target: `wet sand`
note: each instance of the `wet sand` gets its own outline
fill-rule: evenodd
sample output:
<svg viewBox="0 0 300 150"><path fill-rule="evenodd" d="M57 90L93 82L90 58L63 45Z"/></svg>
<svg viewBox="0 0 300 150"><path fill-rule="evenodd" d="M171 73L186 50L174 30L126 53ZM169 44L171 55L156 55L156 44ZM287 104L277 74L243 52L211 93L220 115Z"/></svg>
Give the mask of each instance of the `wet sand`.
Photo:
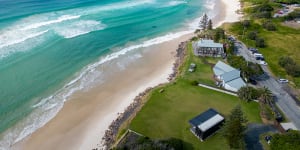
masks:
<svg viewBox="0 0 300 150"><path fill-rule="evenodd" d="M100 143L105 131L113 120L133 101L134 97L147 88L152 87L161 83L167 82L167 77L172 71L173 64L175 60L174 55L179 43L188 39L193 35L190 34L171 41L160 44L137 50L133 54L138 53L139 57L128 63L124 66L120 68L120 63L115 61L112 62L98 69L106 73L103 83L100 83L87 90L76 92L65 104L62 110L49 122L43 127L39 129L29 137L14 145L13 149L18 149L33 150L37 149L50 150L70 150L79 149L86 150L101 147ZM219 7L221 8L220 15L213 19L215 24L215 22L224 20L228 14L233 15L230 9L229 5L237 4L237 0L223 0L223 3L228 3L228 6L222 5ZM227 21L233 21L237 18L231 18ZM124 59L131 56L124 55Z"/></svg>

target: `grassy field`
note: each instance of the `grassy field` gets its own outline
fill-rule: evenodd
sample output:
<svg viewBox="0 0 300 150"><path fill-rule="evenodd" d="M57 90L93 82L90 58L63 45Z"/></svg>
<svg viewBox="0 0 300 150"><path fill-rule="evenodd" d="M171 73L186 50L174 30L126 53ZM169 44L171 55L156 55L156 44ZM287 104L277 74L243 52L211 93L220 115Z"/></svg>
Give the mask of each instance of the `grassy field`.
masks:
<svg viewBox="0 0 300 150"><path fill-rule="evenodd" d="M261 121L259 114L259 104L254 102L247 103L240 100L236 97L196 86L191 85L191 81L195 80L211 84L213 84L211 65L205 65L201 59L193 56L192 53L189 53L187 60L181 69L182 75L174 82L162 87L155 89L148 98L147 102L142 109L132 121L129 128L151 138L167 138L172 137L182 139L185 144L185 149L229 149L223 137L218 133L209 138L204 142L200 142L189 130L190 126L188 122L191 119L209 108L214 108L226 117L236 105L241 105L241 106L249 121L252 122L260 123ZM191 62L196 63L197 65L197 69L193 74L186 71ZM218 59L213 59L211 58L207 61L211 63L218 61ZM160 93L159 90L163 88L164 92ZM191 47L188 48L191 52Z"/></svg>
<svg viewBox="0 0 300 150"><path fill-rule="evenodd" d="M194 55L193 56L192 45L190 44L189 43L188 48L189 49L188 54L186 60L181 68L180 72L182 73L181 76L184 79L190 81L197 81L208 85L215 86L215 84L213 78L212 66L204 63L206 62L212 64L216 64L218 60L222 60L219 58L200 58ZM189 65L192 63L195 63L197 67L196 66L195 72L192 73L188 72Z"/></svg>
<svg viewBox="0 0 300 150"><path fill-rule="evenodd" d="M247 37L241 35L247 35L248 32L253 31L257 31L259 37L265 38L266 48L259 48L259 52L264 55L269 67L274 75L279 78L286 78L293 82L291 84L300 89L300 77L294 77L289 76L283 68L279 66L278 61L281 56L289 56L293 58L296 62L300 64L300 52L299 54L300 48L300 30L295 29L282 25L283 20L279 18L280 19L272 19L272 22L276 25L277 31L268 31L261 26L263 19L255 19L251 24L249 28L244 29L244 27L240 25L237 25L237 23L224 25L226 31L237 36L239 40L243 41L247 46L251 47L255 47L255 41L245 38ZM258 0L244 0L247 6L251 8L251 3L256 6L256 3L261 3L264 1ZM275 3L270 3L276 10L278 8L274 5L279 5ZM246 11L245 11L248 16L250 12Z"/></svg>

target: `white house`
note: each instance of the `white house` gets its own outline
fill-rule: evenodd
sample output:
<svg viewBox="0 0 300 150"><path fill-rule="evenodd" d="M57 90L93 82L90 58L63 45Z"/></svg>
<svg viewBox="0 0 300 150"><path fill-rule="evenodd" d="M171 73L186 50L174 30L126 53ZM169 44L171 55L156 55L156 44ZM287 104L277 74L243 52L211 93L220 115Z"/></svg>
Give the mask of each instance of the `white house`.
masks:
<svg viewBox="0 0 300 150"><path fill-rule="evenodd" d="M240 76L240 71L221 61L217 61L219 62L213 67L213 71L215 75L215 76L220 82L222 87L223 87L228 90L236 92L242 87L247 85L245 83L243 80Z"/></svg>

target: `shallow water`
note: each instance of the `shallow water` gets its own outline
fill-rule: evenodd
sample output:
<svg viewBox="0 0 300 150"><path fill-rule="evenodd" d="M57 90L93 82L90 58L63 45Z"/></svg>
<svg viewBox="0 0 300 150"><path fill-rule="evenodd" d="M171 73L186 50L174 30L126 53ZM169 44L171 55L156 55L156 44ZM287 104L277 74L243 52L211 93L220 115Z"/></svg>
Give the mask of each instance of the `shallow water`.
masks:
<svg viewBox="0 0 300 150"><path fill-rule="evenodd" d="M94 68L120 56L130 51L156 44L190 33L196 25L189 24L204 12L209 10L209 6L214 5L203 0L106 0L102 1L90 0L62 0L58 1L24 0L13 1L7 0L0 0L0 134L0 147L17 142L47 122L61 109L65 100L75 91L87 88L92 83L88 81L100 80L102 72L90 73L96 70Z"/></svg>

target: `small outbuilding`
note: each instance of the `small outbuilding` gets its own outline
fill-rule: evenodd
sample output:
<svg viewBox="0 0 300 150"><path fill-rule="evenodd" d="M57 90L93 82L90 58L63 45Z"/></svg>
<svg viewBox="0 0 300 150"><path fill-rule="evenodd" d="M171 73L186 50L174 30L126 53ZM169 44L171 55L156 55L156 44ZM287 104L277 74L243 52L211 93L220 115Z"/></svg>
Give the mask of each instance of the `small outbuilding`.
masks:
<svg viewBox="0 0 300 150"><path fill-rule="evenodd" d="M219 130L221 126L224 121L225 120L223 116L221 115L215 110L211 108L197 116L189 121L189 122L191 125L192 126L190 130L196 136L202 141L214 133L218 130Z"/></svg>

